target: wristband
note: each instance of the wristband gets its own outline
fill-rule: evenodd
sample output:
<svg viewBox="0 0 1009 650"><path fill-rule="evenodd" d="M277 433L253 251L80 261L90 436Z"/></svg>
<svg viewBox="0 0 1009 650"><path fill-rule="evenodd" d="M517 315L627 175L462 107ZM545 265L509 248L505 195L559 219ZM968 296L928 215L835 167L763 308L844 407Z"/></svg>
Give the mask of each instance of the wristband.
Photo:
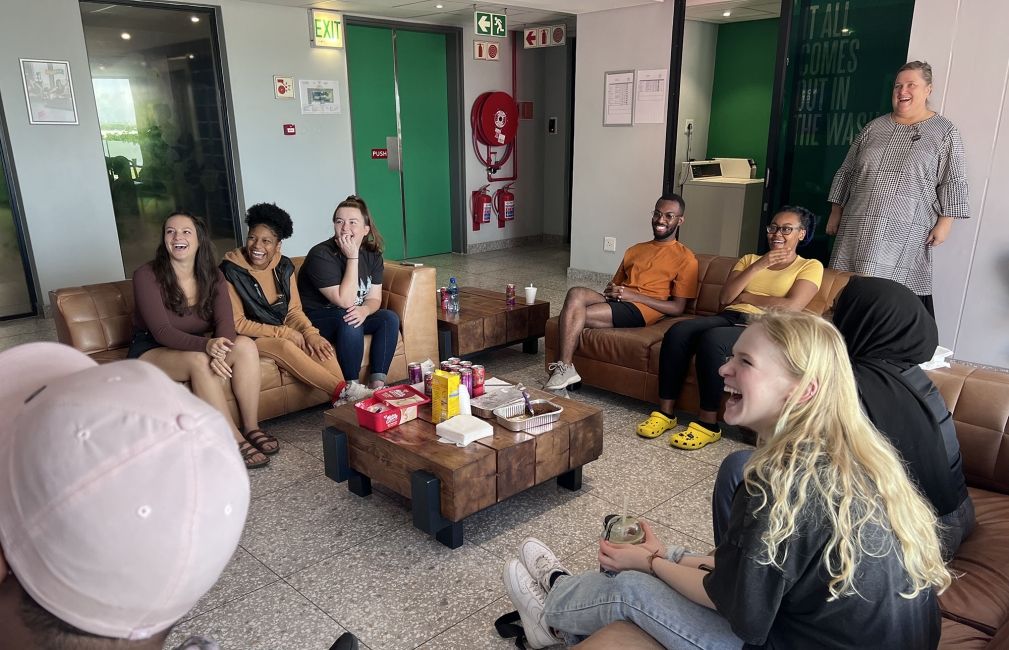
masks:
<svg viewBox="0 0 1009 650"><path fill-rule="evenodd" d="M360 259L357 257L353 258L349 258L349 257L345 259L350 260L356 260Z"/></svg>
<svg viewBox="0 0 1009 650"><path fill-rule="evenodd" d="M659 551L655 551L649 556L648 561L648 565L649 573L654 576L655 574L654 566L653 566L655 559L662 557L661 553Z"/></svg>

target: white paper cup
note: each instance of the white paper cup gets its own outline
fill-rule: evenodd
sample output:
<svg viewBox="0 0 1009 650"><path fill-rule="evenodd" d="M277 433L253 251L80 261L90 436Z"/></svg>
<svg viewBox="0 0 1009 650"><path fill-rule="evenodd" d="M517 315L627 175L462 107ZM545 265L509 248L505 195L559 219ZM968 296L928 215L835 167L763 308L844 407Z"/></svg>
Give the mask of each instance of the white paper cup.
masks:
<svg viewBox="0 0 1009 650"><path fill-rule="evenodd" d="M525 294L525 302L527 305L531 305L535 303L537 288L533 286L529 286L524 288Z"/></svg>

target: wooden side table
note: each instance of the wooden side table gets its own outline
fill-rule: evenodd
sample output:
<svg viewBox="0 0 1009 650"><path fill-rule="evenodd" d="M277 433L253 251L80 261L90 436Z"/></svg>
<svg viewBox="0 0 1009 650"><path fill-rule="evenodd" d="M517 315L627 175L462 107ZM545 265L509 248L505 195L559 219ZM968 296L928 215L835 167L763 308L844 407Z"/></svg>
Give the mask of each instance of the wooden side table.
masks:
<svg viewBox="0 0 1009 650"><path fill-rule="evenodd" d="M443 359L453 356L462 357L486 350L522 342L524 353L535 354L538 350L538 339L545 335L545 324L550 315L550 302L538 300L532 305L526 305L524 298L518 295L514 306L507 306L504 292L468 287L460 287L460 313L451 313L438 308L439 356Z"/></svg>

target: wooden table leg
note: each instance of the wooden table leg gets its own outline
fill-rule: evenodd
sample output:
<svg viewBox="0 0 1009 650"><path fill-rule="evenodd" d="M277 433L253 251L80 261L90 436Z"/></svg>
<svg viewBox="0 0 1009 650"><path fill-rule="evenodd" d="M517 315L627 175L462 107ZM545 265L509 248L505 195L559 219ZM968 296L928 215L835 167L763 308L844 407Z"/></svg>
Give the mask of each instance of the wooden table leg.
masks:
<svg viewBox="0 0 1009 650"><path fill-rule="evenodd" d="M443 360L447 359L453 355L452 336L451 331L447 329L438 329L438 336L439 360Z"/></svg>
<svg viewBox="0 0 1009 650"><path fill-rule="evenodd" d="M348 442L346 433L331 426L324 428L322 433L324 454L324 466L326 476L338 483L348 481L348 487L351 492L361 497L365 497L371 494L371 483L370 478L356 471L349 466Z"/></svg>
<svg viewBox="0 0 1009 650"><path fill-rule="evenodd" d="M434 536L438 541L450 548L459 548L463 543L463 523L445 520L440 511L440 480L429 472L422 470L415 470L411 475L411 505L414 526L422 531Z"/></svg>
<svg viewBox="0 0 1009 650"><path fill-rule="evenodd" d="M538 337L529 337L523 341L522 346L523 352L527 354L537 354L538 350Z"/></svg>
<svg viewBox="0 0 1009 650"><path fill-rule="evenodd" d="M572 491L576 491L582 488L582 466L579 466L571 470L558 476L557 481L558 485Z"/></svg>

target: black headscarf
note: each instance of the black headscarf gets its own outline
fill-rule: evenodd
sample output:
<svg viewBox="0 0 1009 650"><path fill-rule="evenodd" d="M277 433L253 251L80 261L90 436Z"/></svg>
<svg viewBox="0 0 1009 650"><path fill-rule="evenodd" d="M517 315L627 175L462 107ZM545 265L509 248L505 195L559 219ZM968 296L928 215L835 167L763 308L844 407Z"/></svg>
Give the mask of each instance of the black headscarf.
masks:
<svg viewBox="0 0 1009 650"><path fill-rule="evenodd" d="M939 425L924 399L901 373L907 369L932 358L938 343L936 323L917 296L904 286L888 279L853 276L836 300L833 321L845 339L862 404L869 418L896 448L907 464L909 475L930 501L940 516L955 510L959 503Z"/></svg>

